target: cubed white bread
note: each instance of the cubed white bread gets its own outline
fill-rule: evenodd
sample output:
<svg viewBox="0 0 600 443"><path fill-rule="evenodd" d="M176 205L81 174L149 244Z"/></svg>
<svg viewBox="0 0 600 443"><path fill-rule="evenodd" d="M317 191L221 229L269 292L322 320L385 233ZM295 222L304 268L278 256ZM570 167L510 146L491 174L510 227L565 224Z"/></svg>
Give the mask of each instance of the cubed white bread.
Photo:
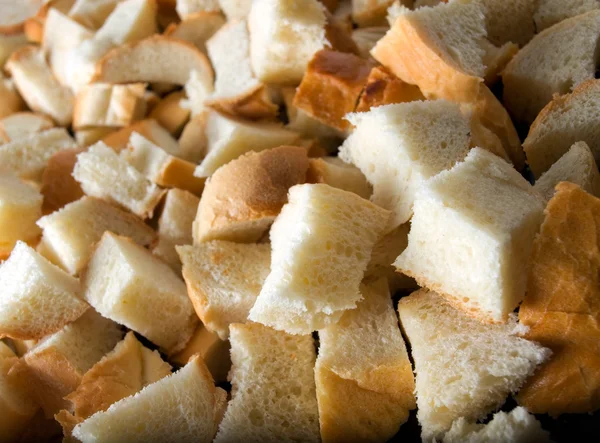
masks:
<svg viewBox="0 0 600 443"><path fill-rule="evenodd" d="M123 335L119 325L103 317L94 310L90 308L77 320L67 325L61 330L45 338L23 357L26 368L26 373L32 377L35 396L47 417L53 417L59 410L69 408L71 404L63 398L76 389L85 373L120 341Z"/></svg>
<svg viewBox="0 0 600 443"><path fill-rule="evenodd" d="M7 35L3 34L0 34L0 66L4 66L6 61L14 51L28 44L27 38L25 34L21 33L11 34Z"/></svg>
<svg viewBox="0 0 600 443"><path fill-rule="evenodd" d="M216 77L214 91L206 101L209 106L227 113L251 119L273 118L277 116L278 108L271 100L264 84L257 79L252 69L250 58L250 38L246 22L245 20L231 21L221 28L207 41L206 46Z"/></svg>
<svg viewBox="0 0 600 443"><path fill-rule="evenodd" d="M6 117L0 120L0 145L3 142L9 142L36 133L51 129L54 125L53 121L45 115L28 112L17 112Z"/></svg>
<svg viewBox="0 0 600 443"><path fill-rule="evenodd" d="M597 162L600 162L600 129L596 123L600 117L600 80L589 80L576 87L572 93L561 96L555 96L551 102L541 111L531 126L523 145L531 169L535 177L539 177L566 153L575 142L582 141L588 144Z"/></svg>
<svg viewBox="0 0 600 443"><path fill-rule="evenodd" d="M129 237L142 246L148 246L156 240L156 233L138 217L102 200L91 197L83 197L59 210L40 219L38 224L43 230L42 241L56 259L60 266L72 274L77 274L82 271L93 251L94 245L101 240L103 234L108 231L120 235Z"/></svg>
<svg viewBox="0 0 600 443"><path fill-rule="evenodd" d="M389 230L407 222L412 215L412 208L416 192L427 179L463 160L469 151L470 115L462 112L458 104L442 100L436 101L420 101L381 106L372 109L367 113L350 114L348 118L356 128L340 148L340 156L343 160L358 167L373 186L373 194L370 201L393 212L393 217L390 222ZM422 130L425 123L427 130Z"/></svg>
<svg viewBox="0 0 600 443"><path fill-rule="evenodd" d="M233 393L217 435L215 442L234 442L243 440L267 442L290 441L319 442L320 438L318 410L313 369L315 364L315 352L314 341L311 336L294 336L254 323L232 325L230 329L232 368L230 375Z"/></svg>
<svg viewBox="0 0 600 443"><path fill-rule="evenodd" d="M40 179L47 163L51 156L60 151L71 149L76 147L76 143L64 128L54 128L38 133L34 133L10 142L0 145L0 170L8 170L25 179Z"/></svg>
<svg viewBox="0 0 600 443"><path fill-rule="evenodd" d="M220 8L218 0L176 0L176 9L177 13L181 19L185 19L188 15L203 11L220 12Z"/></svg>
<svg viewBox="0 0 600 443"><path fill-rule="evenodd" d="M35 240L41 232L35 223L42 216L42 202L43 198L40 192L32 186L22 181L11 173L5 172L0 172L0 259L6 258L15 245L20 240L26 242Z"/></svg>
<svg viewBox="0 0 600 443"><path fill-rule="evenodd" d="M382 235L389 222L390 212L377 206L355 194L322 184L307 184L291 187L289 193L289 201L283 208L271 229L270 234L272 250L271 271L264 284L256 303L250 312L249 319L294 334L307 334L336 323L345 311L356 307L356 303L362 299L359 287L371 255L372 248Z"/></svg>
<svg viewBox="0 0 600 443"><path fill-rule="evenodd" d="M592 153L588 146L585 142L577 142L535 182L534 189L538 191L548 202L555 193L555 186L564 180L578 185L587 192L597 197L600 197L600 174Z"/></svg>
<svg viewBox="0 0 600 443"><path fill-rule="evenodd" d="M246 323L248 315L258 296L262 286L270 271L271 251L269 244L242 244L215 240L192 246L178 246L177 250L183 264L183 276L187 286L189 296L200 319L208 330L217 333L223 341L229 337L229 325L235 323Z"/></svg>
<svg viewBox="0 0 600 443"><path fill-rule="evenodd" d="M158 242L152 247L152 253L160 258L168 264L176 273L181 274L181 262L175 247L178 245L189 245L193 243L192 229L200 199L194 195L186 191L174 188L168 191L165 198L164 205L158 223Z"/></svg>
<svg viewBox="0 0 600 443"><path fill-rule="evenodd" d="M502 75L504 87L503 97L505 105L515 119L528 123L533 122L537 115L553 98L553 94L564 94L570 92L578 85L587 80L594 79L597 61L596 48L597 37L600 33L600 10L595 10L566 20L539 33L509 61Z"/></svg>
<svg viewBox="0 0 600 443"><path fill-rule="evenodd" d="M100 198L124 208L143 218L152 217L154 209L161 199L164 193L157 185L151 182L138 171L102 142L98 142L86 151L77 155L77 162L73 171L73 176L80 184L84 192L89 196Z"/></svg>
<svg viewBox="0 0 600 443"><path fill-rule="evenodd" d="M373 27L359 28L352 30L352 38L358 47L360 56L366 59L370 58L370 52L381 38L383 38L389 29L387 26L375 26Z"/></svg>
<svg viewBox="0 0 600 443"><path fill-rule="evenodd" d="M394 0L352 0L352 18L358 25L360 27L383 25L386 23L386 17L388 8L394 3ZM401 0L401 3L406 6L410 6L411 0Z"/></svg>
<svg viewBox="0 0 600 443"><path fill-rule="evenodd" d="M327 327L319 332L320 347L315 372L320 419L321 436L324 442L347 441L387 441L395 435L400 427L408 418L409 410L415 408L415 384L412 367L398 323L386 281L382 280L361 286L362 300L355 309L345 312L338 324ZM347 401L355 392L359 401Z"/></svg>
<svg viewBox="0 0 600 443"><path fill-rule="evenodd" d="M539 364L548 359L551 352L538 344L518 337L528 329L518 323L513 315L508 324L488 325L467 316L461 311L454 308L436 293L422 289L400 300L398 308L401 324L411 346L411 352L415 365L417 405L417 417L422 428L422 440L428 442L440 437L451 428L453 421L461 417L474 421L482 418L502 405L509 394L518 390Z"/></svg>
<svg viewBox="0 0 600 443"><path fill-rule="evenodd" d="M73 132L78 145L85 148L94 144L108 136L113 133L118 132L118 128L102 127L97 128L81 129Z"/></svg>
<svg viewBox="0 0 600 443"><path fill-rule="evenodd" d="M309 167L307 173L307 183L322 183L357 194L363 198L367 199L371 197L373 189L362 172L358 168L351 164L346 163L337 157L324 157L309 159Z"/></svg>
<svg viewBox="0 0 600 443"><path fill-rule="evenodd" d="M10 79L5 78L0 71L0 118L3 118L16 112L25 111L27 107L25 103L14 86L14 82Z"/></svg>
<svg viewBox="0 0 600 443"><path fill-rule="evenodd" d="M204 185L205 179L193 176L197 165L193 163L173 156L138 133L134 131L130 136L128 148L120 152L120 157L123 159L148 179L160 186L171 188L177 188L189 191L196 195L201 195Z"/></svg>
<svg viewBox="0 0 600 443"><path fill-rule="evenodd" d="M259 240L268 230L286 202L289 188L295 185L305 183L308 164L307 152L305 148L290 146L282 146L258 152L249 152L219 168L208 181L199 206L193 232L195 243L216 239L243 242L254 242Z"/></svg>
<svg viewBox="0 0 600 443"><path fill-rule="evenodd" d="M534 12L539 9L539 0L505 0L501 1L493 0L478 0L484 7L485 18L487 31L487 38L494 45L501 46L508 42L511 42L523 46L533 38L534 34L541 31L541 27L534 25Z"/></svg>
<svg viewBox="0 0 600 443"><path fill-rule="evenodd" d="M185 91L176 91L167 95L154 106L148 116L150 119L154 119L174 137L179 137L190 118L191 112L188 108L184 106L185 96Z"/></svg>
<svg viewBox="0 0 600 443"><path fill-rule="evenodd" d="M561 0L538 0L536 9L533 17L537 31L540 32L564 20L593 10L600 9L600 5L597 0L576 0L568 2Z"/></svg>
<svg viewBox="0 0 600 443"><path fill-rule="evenodd" d="M501 411L493 415L492 419L487 424L471 423L467 421L463 416L453 423L451 429L444 435L443 443L484 443L488 442L501 443L524 443L539 442L541 443L550 442L549 433L543 430L539 421L523 407L516 407L509 413Z"/></svg>
<svg viewBox="0 0 600 443"><path fill-rule="evenodd" d="M77 155L84 149L70 149L57 152L49 159L42 175L40 192L43 194L43 203L42 210L44 214L48 214L57 210L72 202L81 198L84 194L79 184L72 176L73 169L77 160Z"/></svg>
<svg viewBox="0 0 600 443"><path fill-rule="evenodd" d="M74 437L85 443L98 442L108 442L112 443L123 442L212 442L217 426L216 419L221 393L215 388L213 379L201 358L197 356L183 368L173 374L147 386L133 396L127 397L112 405L105 411L96 413L82 423L76 426L73 432Z"/></svg>
<svg viewBox="0 0 600 443"><path fill-rule="evenodd" d="M5 5L2 18L0 21L0 32L3 34L13 34L23 30L26 20L31 17L34 17L39 10L43 5L43 0L25 0L27 1L11 2Z"/></svg>
<svg viewBox="0 0 600 443"><path fill-rule="evenodd" d="M110 50L114 48L114 44L110 40L104 39L91 38L82 42L74 48L68 52L65 69L68 83L74 92L80 88L90 83L95 72L96 65Z"/></svg>
<svg viewBox="0 0 600 443"><path fill-rule="evenodd" d="M146 119L135 123L116 132L114 132L102 138L102 141L118 153L127 147L131 134L135 131L158 146L168 153L175 156L180 156L180 149L177 140L164 128L154 120L150 119Z"/></svg>
<svg viewBox="0 0 600 443"><path fill-rule="evenodd" d="M143 118L146 112L146 104L144 98L145 84L114 85L103 83L95 83L83 87L78 91L75 99L73 121L73 126L75 130L93 127L123 127Z"/></svg>
<svg viewBox="0 0 600 443"><path fill-rule="evenodd" d="M48 115L60 125L65 126L71 124L73 109L73 95L70 89L61 85L51 71L47 63L42 50L34 46L26 46L14 52L6 63L6 69L11 75L20 94L31 109Z"/></svg>
<svg viewBox="0 0 600 443"><path fill-rule="evenodd" d="M169 355L182 350L196 328L197 320L192 304L187 295L185 284L170 267L146 249L129 239L106 232L97 246L81 278L85 299L103 315L139 333L157 345Z"/></svg>
<svg viewBox="0 0 600 443"><path fill-rule="evenodd" d="M97 32L93 38L99 40L110 41L115 45L119 45L136 42L152 35L157 32L156 16L157 14L157 5L156 0L126 0L118 3Z"/></svg>
<svg viewBox="0 0 600 443"><path fill-rule="evenodd" d="M165 35L187 41L193 44L204 53L206 53L206 43L219 28L225 24L225 20L221 14L217 12L210 12L203 11L191 14L180 22L171 24L164 32Z"/></svg>
<svg viewBox="0 0 600 443"><path fill-rule="evenodd" d="M267 84L272 83L294 86L299 84L314 53L328 45L325 34L326 16L325 7L317 0L306 0L301 3L291 0L255 0L252 5L248 20L248 24L250 32L250 50L252 69L259 80ZM265 22L270 22L270 26L264 26Z"/></svg>
<svg viewBox="0 0 600 443"><path fill-rule="evenodd" d="M228 20L245 19L249 15L251 8L252 4L252 0L218 0L219 5L223 13L224 13Z"/></svg>
<svg viewBox="0 0 600 443"><path fill-rule="evenodd" d="M194 174L199 177L209 177L220 167L248 152L253 151L257 152L284 145L294 145L300 138L298 133L283 128L281 124L266 122L251 122L229 117L215 111L210 111L207 117L205 131L207 139L207 153Z"/></svg>
<svg viewBox="0 0 600 443"><path fill-rule="evenodd" d="M534 238L543 218L544 200L522 176L502 159L480 148L474 148L463 162L429 180L417 193L408 246L394 264L397 269L415 278L420 285L441 293L453 304L484 321L503 323L524 298L529 260Z"/></svg>
<svg viewBox="0 0 600 443"><path fill-rule="evenodd" d="M68 12L69 17L87 27L94 30L98 29L103 25L110 14L112 13L116 6L121 0L76 0Z"/></svg>
<svg viewBox="0 0 600 443"><path fill-rule="evenodd" d="M191 118L184 128L178 140L179 153L179 157L195 163L200 163L204 157L206 153L208 142L206 134L206 123L209 112L206 111Z"/></svg>

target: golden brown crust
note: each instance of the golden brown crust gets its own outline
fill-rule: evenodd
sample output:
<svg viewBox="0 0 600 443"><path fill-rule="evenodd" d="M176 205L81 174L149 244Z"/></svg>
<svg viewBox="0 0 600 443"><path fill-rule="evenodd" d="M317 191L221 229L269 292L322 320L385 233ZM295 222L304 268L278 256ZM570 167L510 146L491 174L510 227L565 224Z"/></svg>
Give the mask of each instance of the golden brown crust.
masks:
<svg viewBox="0 0 600 443"><path fill-rule="evenodd" d="M159 144L157 140L152 135L152 127L151 125L152 119L146 119L134 123L115 132L109 134L101 139L102 141L118 153L127 147L132 132L137 132L145 138L155 144Z"/></svg>
<svg viewBox="0 0 600 443"><path fill-rule="evenodd" d="M52 1L47 2L38 11L36 15L28 18L23 24L23 30L25 33L29 42L38 43L42 42L46 20L49 10L52 6Z"/></svg>
<svg viewBox="0 0 600 443"><path fill-rule="evenodd" d="M84 194L79 183L73 178L72 173L77 160L77 155L85 150L82 149L71 149L58 152L52 156L49 160L42 176L42 181L41 192L44 197L43 206L43 213L46 214L53 212L63 207L67 204L80 199Z"/></svg>
<svg viewBox="0 0 600 443"><path fill-rule="evenodd" d="M184 91L177 91L168 95L157 103L153 108L148 117L155 120L175 137L179 136L190 117L191 111L181 106L181 101L185 99L186 96Z"/></svg>
<svg viewBox="0 0 600 443"><path fill-rule="evenodd" d="M244 93L236 97L224 99L218 99L206 100L205 104L220 112L235 118L242 118L250 120L275 120L278 112L278 107L271 100L266 89L265 85L259 84L254 88L250 89Z"/></svg>
<svg viewBox="0 0 600 443"><path fill-rule="evenodd" d="M407 102L425 99L418 86L409 84L401 80L383 66L377 66L372 69L370 73L355 110L355 112L367 112L373 107L391 104Z"/></svg>
<svg viewBox="0 0 600 443"><path fill-rule="evenodd" d="M159 176L155 178L156 183L162 186L176 188L188 191L198 196L201 196L203 191L206 179L193 176L196 168L195 164L179 158L171 156L160 171Z"/></svg>
<svg viewBox="0 0 600 443"><path fill-rule="evenodd" d="M25 111L26 107L25 103L19 94L14 88L10 88L6 83L6 80L0 76L0 119L11 115L17 112Z"/></svg>

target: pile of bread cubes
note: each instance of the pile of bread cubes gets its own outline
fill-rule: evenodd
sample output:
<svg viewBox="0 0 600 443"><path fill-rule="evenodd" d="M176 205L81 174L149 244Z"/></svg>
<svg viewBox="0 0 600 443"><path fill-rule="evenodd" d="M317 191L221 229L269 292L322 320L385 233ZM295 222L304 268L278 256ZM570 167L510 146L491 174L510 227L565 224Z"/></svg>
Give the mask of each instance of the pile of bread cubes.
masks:
<svg viewBox="0 0 600 443"><path fill-rule="evenodd" d="M0 1L0 335L0 442L384 442L398 437L414 409L423 442L545 442L553 438L537 419L600 409L600 80L594 79L600 56L600 2L591 0L27 0Z"/></svg>

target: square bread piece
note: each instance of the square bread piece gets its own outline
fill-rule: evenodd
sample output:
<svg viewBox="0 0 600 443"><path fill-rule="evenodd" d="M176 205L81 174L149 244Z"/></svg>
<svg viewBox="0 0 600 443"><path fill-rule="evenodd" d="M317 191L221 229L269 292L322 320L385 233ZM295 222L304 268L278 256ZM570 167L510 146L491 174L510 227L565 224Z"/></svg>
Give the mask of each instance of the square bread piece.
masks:
<svg viewBox="0 0 600 443"><path fill-rule="evenodd" d="M400 255L394 264L398 270L416 279L419 284L443 294L451 303L483 321L494 322L505 322L509 314L519 305L525 294L528 265L534 239L543 218L544 201L528 182L510 165L500 158L480 148L474 148L463 162L429 180L417 193L407 249Z"/></svg>
<svg viewBox="0 0 600 443"><path fill-rule="evenodd" d="M338 157L322 157L318 158L313 158L309 159L309 165L307 173L307 183L322 183L357 194L363 198L368 199L371 197L373 190L363 173L356 167L343 161Z"/></svg>
<svg viewBox="0 0 600 443"><path fill-rule="evenodd" d="M395 435L400 427L408 418L409 410L415 408L414 379L412 367L394 310L386 279L360 286L364 298L355 310L346 311L338 323L319 331L320 348L315 371L320 420L321 436L324 442L349 441L387 441Z"/></svg>
<svg viewBox="0 0 600 443"><path fill-rule="evenodd" d="M96 243L101 239L104 232L108 231L131 238L142 246L150 245L156 238L156 233L138 217L113 205L102 200L91 197L84 197L77 201L69 204L62 209L40 219L37 224L43 229L42 242L56 263L73 275L77 274L85 267Z"/></svg>
<svg viewBox="0 0 600 443"><path fill-rule="evenodd" d="M295 336L254 323L231 325L230 330L231 353L233 366L230 375L233 390L233 394L215 440L216 443L243 441L268 442L292 441L313 442L320 441L319 420L314 378L315 352L313 336Z"/></svg>
<svg viewBox="0 0 600 443"><path fill-rule="evenodd" d="M168 354L176 353L184 347L194 331L197 323L197 318L187 294L185 285L169 266L150 252L130 239L106 232L97 246L82 277L85 298L101 314L139 333L157 345Z"/></svg>
<svg viewBox="0 0 600 443"><path fill-rule="evenodd" d="M53 212L85 196L80 185L72 176L73 169L77 161L77 155L83 151L83 149L77 148L57 152L53 155L49 159L42 175L40 191L44 198L42 210L46 214Z"/></svg>
<svg viewBox="0 0 600 443"><path fill-rule="evenodd" d="M249 319L294 334L308 334L337 322L345 310L354 309L361 296L359 286L370 259L372 248L382 235L389 222L390 212L352 193L322 184L306 184L290 187L289 200L274 223L270 232L272 250L271 261L271 271L250 314Z"/></svg>
<svg viewBox="0 0 600 443"><path fill-rule="evenodd" d="M26 242L32 241L41 233L35 222L42 216L42 202L43 198L39 191L32 186L22 181L13 174L6 172L0 172L0 260L6 258L19 239Z"/></svg>

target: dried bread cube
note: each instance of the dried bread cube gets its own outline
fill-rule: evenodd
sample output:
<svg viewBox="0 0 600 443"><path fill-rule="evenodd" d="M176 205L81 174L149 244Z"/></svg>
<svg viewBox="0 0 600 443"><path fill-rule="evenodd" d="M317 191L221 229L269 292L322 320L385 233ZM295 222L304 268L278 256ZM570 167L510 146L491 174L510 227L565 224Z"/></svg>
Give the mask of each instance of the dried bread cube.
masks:
<svg viewBox="0 0 600 443"><path fill-rule="evenodd" d="M225 15L229 21L239 19L245 19L249 15L252 4L252 0L218 0L219 5L222 11Z"/></svg>
<svg viewBox="0 0 600 443"><path fill-rule="evenodd" d="M184 106L185 95L185 91L176 91L166 96L155 105L153 107L148 117L157 121L159 125L166 129L173 137L179 137L190 118L191 114L190 110Z"/></svg>
<svg viewBox="0 0 600 443"><path fill-rule="evenodd" d="M223 391L214 387L214 382L206 366L200 357L195 357L186 366L175 373L145 387L135 395L127 397L110 406L106 411L96 413L74 428L73 436L84 443L99 442L145 442L152 441L175 442L211 442L217 429L217 418Z"/></svg>
<svg viewBox="0 0 600 443"><path fill-rule="evenodd" d="M310 336L294 336L257 324L231 324L230 335L232 364L231 379L233 394L214 442L224 442L245 440L269 442L282 441L320 442L318 410L313 369L315 362L314 339Z"/></svg>
<svg viewBox="0 0 600 443"><path fill-rule="evenodd" d="M183 19L187 18L188 15L203 11L210 11L219 12L220 8L218 0L176 0L176 10L180 18Z"/></svg>
<svg viewBox="0 0 600 443"><path fill-rule="evenodd" d="M577 0L569 2L565 2L562 0L538 0L536 9L533 17L537 31L540 32L566 19L594 10L600 9L600 6L597 0Z"/></svg>
<svg viewBox="0 0 600 443"><path fill-rule="evenodd" d="M16 89L12 80L5 78L0 71L0 118L6 117L14 113L26 110L26 105Z"/></svg>
<svg viewBox="0 0 600 443"><path fill-rule="evenodd" d="M305 182L308 163L306 149L292 146L281 146L259 152L249 152L219 168L208 181L199 206L193 230L195 243L216 239L243 242L253 242L259 240L269 228L287 201L287 194L290 187Z"/></svg>
<svg viewBox="0 0 600 443"><path fill-rule="evenodd" d="M387 441L395 435L400 427L408 418L409 410L415 408L414 388L415 384L412 368L385 279L361 286L361 292L364 298L355 309L345 312L338 324L329 326L319 332L320 347L315 372L322 441Z"/></svg>
<svg viewBox="0 0 600 443"><path fill-rule="evenodd" d="M484 324L456 309L436 293L422 289L400 300L398 308L401 323L410 343L412 356L415 364L417 407L417 417L422 428L421 439L429 443L450 429L454 420L463 417L468 420L481 419L502 405L509 394L518 390L539 365L551 356L551 351L535 343L520 337L527 329L517 323L513 316L507 324Z"/></svg>
<svg viewBox="0 0 600 443"><path fill-rule="evenodd" d="M0 142L9 142L30 135L28 134L37 133L53 128L55 124L46 116L30 112L18 112L4 118L0 122Z"/></svg>
<svg viewBox="0 0 600 443"><path fill-rule="evenodd" d="M362 297L358 288L369 260L372 248L383 234L389 222L390 212L352 193L321 184L306 184L293 186L289 192L289 201L284 207L272 227L270 234L272 250L271 271L254 306L250 312L249 319L295 334L307 334L337 322L346 310L355 308Z"/></svg>
<svg viewBox="0 0 600 443"><path fill-rule="evenodd" d="M81 297L81 288L78 280L63 271L46 260L23 242L18 242L7 260L0 265L0 321L0 336L6 336L22 340L38 339L58 331L68 323L77 319L90 307Z"/></svg>
<svg viewBox="0 0 600 443"><path fill-rule="evenodd" d="M84 192L89 196L100 198L127 209L143 218L151 217L155 208L161 199L164 193L158 186L147 179L136 169L128 163L102 142L98 142L86 151L79 154L73 172L73 176L80 184Z"/></svg>
<svg viewBox="0 0 600 443"><path fill-rule="evenodd" d="M271 249L269 244L242 244L216 240L201 243L194 246L178 246L177 250L183 264L183 276L187 286L189 296L200 319L208 330L217 333L223 341L229 337L229 325L235 323L245 323L252 307L270 270Z"/></svg>
<svg viewBox="0 0 600 443"><path fill-rule="evenodd" d="M427 179L463 160L469 151L470 115L462 112L459 105L445 100L403 103L377 107L366 113L350 114L349 119L356 128L340 149L340 156L344 161L354 164L361 170L373 187L372 202L394 212L389 230L407 222L412 214L412 208L416 192ZM423 132L424 123L429 128Z"/></svg>
<svg viewBox="0 0 600 443"><path fill-rule="evenodd" d="M337 157L322 157L309 160L309 167L307 173L307 183L322 183L354 193L366 199L370 198L373 189L362 172L354 166L343 161Z"/></svg>
<svg viewBox="0 0 600 443"><path fill-rule="evenodd" d="M120 235L129 237L142 246L147 246L153 243L157 234L138 217L102 200L91 197L84 197L67 205L60 210L44 217L39 220L38 224L43 230L42 242L61 267L73 274L77 274L84 269L96 243L101 240L103 234L108 231Z"/></svg>
<svg viewBox="0 0 600 443"><path fill-rule="evenodd" d="M415 101L425 99L418 86L409 84L401 80L381 65L373 68L369 74L364 89L356 106L355 112L367 112L373 107L391 104Z"/></svg>
<svg viewBox="0 0 600 443"><path fill-rule="evenodd" d="M136 132L153 143L161 148L169 154L180 157L180 149L177 140L164 128L155 120L151 119L146 119L134 123L126 127L102 137L103 142L117 152L120 152L127 147L132 133Z"/></svg>
<svg viewBox="0 0 600 443"><path fill-rule="evenodd" d="M225 20L220 12L210 11L200 11L189 15L179 22L170 24L164 32L165 35L187 41L193 44L204 53L207 53L206 42L213 36L215 32L225 24Z"/></svg>
<svg viewBox="0 0 600 443"><path fill-rule="evenodd" d="M80 147L85 148L94 144L102 140L108 136L113 133L119 132L118 128L104 127L94 128L82 129L75 131L74 135L77 142Z"/></svg>
<svg viewBox="0 0 600 443"><path fill-rule="evenodd" d="M157 12L157 4L155 0L125 0L119 2L96 33L94 39L101 41L109 41L114 45L121 45L138 41L150 36L157 32L156 18Z"/></svg>
<svg viewBox="0 0 600 443"><path fill-rule="evenodd" d="M187 294L185 285L169 266L130 239L106 232L97 246L81 279L85 298L101 314L139 333L157 345L168 354L176 353L184 347L194 331L197 323L197 318Z"/></svg>
<svg viewBox="0 0 600 443"><path fill-rule="evenodd" d="M46 166L42 175L41 186L40 192L43 194L43 210L45 214L51 213L84 196L83 190L77 181L73 178L72 173L77 160L77 155L84 151L81 149L68 149L56 153L49 158Z"/></svg>
<svg viewBox="0 0 600 443"><path fill-rule="evenodd" d="M68 15L77 22L91 29L97 30L101 27L117 5L122 0L75 0L72 6L69 10Z"/></svg>

